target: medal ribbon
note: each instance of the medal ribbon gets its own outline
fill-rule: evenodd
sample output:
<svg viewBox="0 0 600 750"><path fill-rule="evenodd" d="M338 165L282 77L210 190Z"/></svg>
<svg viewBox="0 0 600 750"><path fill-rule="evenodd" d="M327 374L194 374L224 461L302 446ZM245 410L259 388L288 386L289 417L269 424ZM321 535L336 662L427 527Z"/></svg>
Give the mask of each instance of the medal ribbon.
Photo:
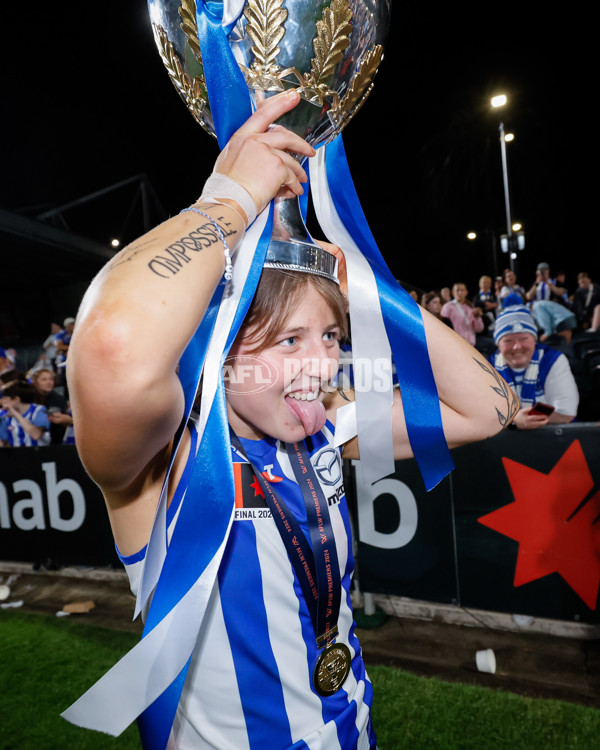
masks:
<svg viewBox="0 0 600 750"><path fill-rule="evenodd" d="M259 467L248 457L238 437L231 433L231 444L250 464L259 483L303 593L312 622L318 648L325 647L337 634L337 623L341 600L341 577L336 546L327 501L313 468L304 442L285 445L297 483L301 490L306 508L308 525L312 544L312 549L299 523L283 499L263 476Z"/></svg>
<svg viewBox="0 0 600 750"><path fill-rule="evenodd" d="M328 504L309 457L304 440L300 443L286 444L286 448L291 464L304 498L317 575L319 602L317 625L315 631L317 638L317 646L322 647L337 635L337 623L341 599L341 577L335 540L331 523Z"/></svg>

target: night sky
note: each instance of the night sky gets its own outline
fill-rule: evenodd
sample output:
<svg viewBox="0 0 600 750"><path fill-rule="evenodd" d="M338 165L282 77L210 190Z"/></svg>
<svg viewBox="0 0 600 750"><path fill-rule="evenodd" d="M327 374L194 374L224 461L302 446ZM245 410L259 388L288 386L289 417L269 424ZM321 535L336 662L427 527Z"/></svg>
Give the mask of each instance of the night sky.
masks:
<svg viewBox="0 0 600 750"><path fill-rule="evenodd" d="M522 11L522 3L504 3L501 11L480 3L479 11L414 2L396 3L385 56L369 100L343 135L359 196L380 248L396 276L425 290L463 279L474 294L478 275L495 272L491 237L505 230L497 115L490 114L489 97L502 90L511 98L503 119L517 137L508 149L513 219L524 223L528 248L519 256L517 269L523 285L531 283L536 264L543 259L568 271L568 286L574 290L578 270L597 271L597 254L593 252L595 216L589 192L595 180L591 159L595 83L584 19ZM3 34L3 172L0 206L32 216L140 173L146 173L168 214L174 214L196 198L216 156L216 143L194 122L172 86L156 52L144 0L105 0L101 3L65 2L3 3L0 12ZM65 215L74 231L107 243L115 235L130 241L140 231L135 214L126 222L135 191L126 189ZM472 244L464 238L468 230L478 231L480 238ZM506 256L498 256L497 268L505 267Z"/></svg>

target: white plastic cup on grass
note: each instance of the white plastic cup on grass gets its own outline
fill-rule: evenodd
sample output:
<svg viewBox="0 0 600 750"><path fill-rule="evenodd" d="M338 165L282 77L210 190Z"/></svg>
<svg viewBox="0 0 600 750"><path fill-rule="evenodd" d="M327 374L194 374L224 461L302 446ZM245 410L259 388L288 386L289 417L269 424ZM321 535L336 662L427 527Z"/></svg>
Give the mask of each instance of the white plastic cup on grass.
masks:
<svg viewBox="0 0 600 750"><path fill-rule="evenodd" d="M495 674L496 670L496 660L494 652L492 649L484 649L476 652L476 664L478 671L486 673Z"/></svg>

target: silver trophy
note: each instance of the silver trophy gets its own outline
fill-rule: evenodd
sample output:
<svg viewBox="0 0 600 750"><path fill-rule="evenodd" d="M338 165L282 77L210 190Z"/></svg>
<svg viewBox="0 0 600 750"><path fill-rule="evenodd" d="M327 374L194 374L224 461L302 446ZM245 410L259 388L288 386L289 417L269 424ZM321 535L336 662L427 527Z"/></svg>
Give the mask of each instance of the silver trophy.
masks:
<svg viewBox="0 0 600 750"><path fill-rule="evenodd" d="M278 123L302 137L314 147L331 141L338 135L359 109L372 89L374 76L383 56L383 43L389 24L392 0L251 0L247 0L229 38L234 56L242 71L255 106L267 96L295 87L302 100L296 108L279 119ZM148 0L155 40L164 64L175 87L198 123L211 135L215 135L205 83L203 63L197 33L196 0ZM274 221L269 253L281 258L307 252L315 248L302 219L297 198L275 200Z"/></svg>

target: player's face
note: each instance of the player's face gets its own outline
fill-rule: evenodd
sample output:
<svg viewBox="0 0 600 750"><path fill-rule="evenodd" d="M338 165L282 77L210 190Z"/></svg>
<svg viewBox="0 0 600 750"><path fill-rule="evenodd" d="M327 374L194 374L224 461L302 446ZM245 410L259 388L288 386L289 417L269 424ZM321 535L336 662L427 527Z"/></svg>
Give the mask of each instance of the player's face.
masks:
<svg viewBox="0 0 600 750"><path fill-rule="evenodd" d="M536 340L532 334L526 333L513 333L505 336L500 339L498 346L499 351L503 354L508 366L514 369L521 369L528 366L535 350Z"/></svg>
<svg viewBox="0 0 600 750"><path fill-rule="evenodd" d="M294 311L272 345L257 352L255 343L247 343L245 338L235 342L225 363L224 376L230 425L238 436L251 439L259 439L268 436L287 442L300 440L321 430L325 423L326 415L323 402L328 384L338 370L340 332L331 309L325 299L309 284Z"/></svg>

